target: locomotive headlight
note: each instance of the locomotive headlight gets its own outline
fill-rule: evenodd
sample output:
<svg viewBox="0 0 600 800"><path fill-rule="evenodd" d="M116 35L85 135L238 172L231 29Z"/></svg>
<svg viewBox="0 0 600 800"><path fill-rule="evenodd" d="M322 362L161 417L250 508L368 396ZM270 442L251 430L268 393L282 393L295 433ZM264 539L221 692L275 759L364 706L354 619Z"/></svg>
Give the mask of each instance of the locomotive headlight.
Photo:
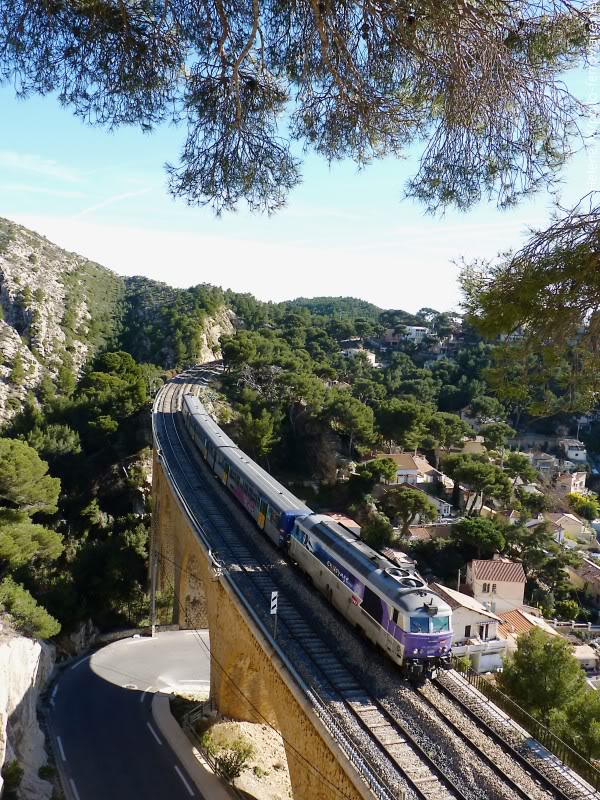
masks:
<svg viewBox="0 0 600 800"><path fill-rule="evenodd" d="M442 652L446 652L447 651L447 647L446 646L442 646L441 650Z"/></svg>
<svg viewBox="0 0 600 800"><path fill-rule="evenodd" d="M413 654L417 655L419 651L416 647L413 651Z"/></svg>

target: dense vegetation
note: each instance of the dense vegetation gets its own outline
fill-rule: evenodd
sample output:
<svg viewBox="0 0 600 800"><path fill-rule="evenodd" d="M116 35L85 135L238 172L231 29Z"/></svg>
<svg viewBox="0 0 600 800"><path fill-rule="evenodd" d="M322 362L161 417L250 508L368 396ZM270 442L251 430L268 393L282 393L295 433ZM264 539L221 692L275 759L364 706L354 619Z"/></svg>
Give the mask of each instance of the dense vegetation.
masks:
<svg viewBox="0 0 600 800"><path fill-rule="evenodd" d="M506 446L527 413L522 403L491 396L488 382L496 350L456 316L425 307L414 315L398 310L379 311L349 297L274 304L204 285L181 291L144 279L130 279L118 286L92 265L68 281L70 298L79 292L88 303L102 293L99 321L64 324L73 337L86 336L95 354L79 377L61 371L53 382L49 372L0 439L0 604L29 635L52 636L89 618L102 628L143 623L148 617L146 590L148 532L151 508L147 482L150 436L148 412L151 396L170 370L196 361L204 321L225 303L239 315L240 327L222 341L225 369L221 389L230 409L230 431L242 447L288 483L315 508L350 512L361 523L363 537L378 549L395 542L415 556L428 577L452 582L470 559L499 553L522 561L527 577L527 599L547 613L569 618L585 614L567 583L564 567L578 560L557 544L547 524L525 525L548 501L517 488L537 478L527 459ZM391 485L397 467L388 455L397 450L420 451L465 489L465 516L448 538L410 544L406 537L414 520L429 521L437 516L435 489ZM381 346L376 367L360 345L390 330L400 334L411 324L427 326L433 334L418 344L404 337L393 350ZM457 413L464 409L479 423L486 452L462 452L464 440L475 436L472 427ZM481 516L482 506L495 504L519 512L517 525ZM428 360L432 347L446 336L455 343L451 359ZM597 514L597 501L569 496L570 507L587 517ZM575 742L557 708L550 720Z"/></svg>

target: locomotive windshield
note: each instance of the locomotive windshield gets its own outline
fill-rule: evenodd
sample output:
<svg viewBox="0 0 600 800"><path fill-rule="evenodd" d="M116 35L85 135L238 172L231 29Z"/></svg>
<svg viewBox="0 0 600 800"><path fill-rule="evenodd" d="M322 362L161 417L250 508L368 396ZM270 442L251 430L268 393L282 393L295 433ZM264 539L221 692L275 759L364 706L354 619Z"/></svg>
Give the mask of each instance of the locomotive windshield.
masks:
<svg viewBox="0 0 600 800"><path fill-rule="evenodd" d="M429 633L429 616L416 616L410 618L410 629L412 633Z"/></svg>
<svg viewBox="0 0 600 800"><path fill-rule="evenodd" d="M436 633L449 631L449 616L438 616L431 618L427 616L415 616L410 618L410 629L411 633L429 633L430 631ZM430 620L431 622L431 630L430 627Z"/></svg>

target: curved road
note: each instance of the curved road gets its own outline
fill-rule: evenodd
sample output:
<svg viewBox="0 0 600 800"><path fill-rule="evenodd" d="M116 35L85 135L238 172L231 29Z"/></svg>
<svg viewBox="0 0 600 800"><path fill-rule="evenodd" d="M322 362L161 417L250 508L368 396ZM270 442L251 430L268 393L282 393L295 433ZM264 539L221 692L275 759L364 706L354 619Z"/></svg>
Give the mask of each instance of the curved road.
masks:
<svg viewBox="0 0 600 800"><path fill-rule="evenodd" d="M67 797L74 800L187 800L192 797L204 799L158 729L152 717L151 706L153 693L158 690L194 690L208 694L209 676L208 633L204 632L179 631L161 633L154 639L147 637L121 640L77 661L64 672L52 691L50 702L50 727Z"/></svg>

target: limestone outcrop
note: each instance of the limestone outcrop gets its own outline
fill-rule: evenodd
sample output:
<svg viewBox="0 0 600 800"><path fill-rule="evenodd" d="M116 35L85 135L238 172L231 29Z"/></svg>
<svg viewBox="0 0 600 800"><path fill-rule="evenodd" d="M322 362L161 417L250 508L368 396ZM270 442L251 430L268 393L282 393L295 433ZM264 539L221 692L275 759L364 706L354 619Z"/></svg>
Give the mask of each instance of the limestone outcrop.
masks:
<svg viewBox="0 0 600 800"><path fill-rule="evenodd" d="M38 777L39 768L46 763L47 757L44 747L44 736L38 723L36 708L41 693L51 674L54 663L54 649L45 642L26 638L15 633L5 617L0 618L0 765L16 760L24 772L20 788L20 797L24 800L49 800L52 794L52 785ZM2 781L0 777L0 796L2 793Z"/></svg>
<svg viewBox="0 0 600 800"><path fill-rule="evenodd" d="M234 332L236 323L236 314L230 309L223 307L216 312L213 316L207 317L204 321L201 336L201 342L198 363L205 363L216 360L221 358L220 340L222 336L230 335Z"/></svg>

